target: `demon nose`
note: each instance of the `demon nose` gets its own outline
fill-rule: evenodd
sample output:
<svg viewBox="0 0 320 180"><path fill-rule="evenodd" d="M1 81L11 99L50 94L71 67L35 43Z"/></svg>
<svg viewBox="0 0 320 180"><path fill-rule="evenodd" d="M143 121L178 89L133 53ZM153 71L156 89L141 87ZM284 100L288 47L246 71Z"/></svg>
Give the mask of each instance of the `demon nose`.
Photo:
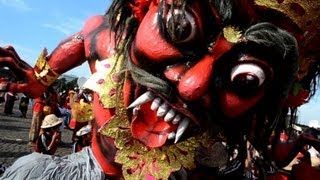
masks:
<svg viewBox="0 0 320 180"><path fill-rule="evenodd" d="M181 97L186 100L191 101L195 101L200 99L207 94L208 87L210 86L210 79L212 79L213 72L215 63L220 57L232 48L233 44L227 41L223 36L219 36L216 41L215 45L205 54L197 60L191 66L184 63L168 67L164 73L167 79L177 85L177 89Z"/></svg>
<svg viewBox="0 0 320 180"><path fill-rule="evenodd" d="M180 93L181 97L187 100L192 101L198 100L204 96L205 96L207 91L210 84L210 79L212 79L213 72L215 63L220 57L232 48L233 44L227 41L223 36L219 36L216 41L214 47L210 48L208 53L203 56L200 60L189 69L185 73L181 78L178 84L178 92Z"/></svg>
<svg viewBox="0 0 320 180"><path fill-rule="evenodd" d="M213 57L209 55L205 55L200 61L191 68L187 70L183 76L181 78L178 84L178 91L181 97L185 99L185 100L192 101L199 99L207 90L209 85L209 81L212 74L213 68L214 57Z"/></svg>

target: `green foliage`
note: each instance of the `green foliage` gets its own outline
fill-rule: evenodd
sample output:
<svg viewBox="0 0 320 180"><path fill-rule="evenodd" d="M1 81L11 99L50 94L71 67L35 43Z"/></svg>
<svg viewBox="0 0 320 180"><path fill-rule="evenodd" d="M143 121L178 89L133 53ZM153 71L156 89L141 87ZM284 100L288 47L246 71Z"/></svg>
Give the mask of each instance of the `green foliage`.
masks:
<svg viewBox="0 0 320 180"><path fill-rule="evenodd" d="M57 79L54 86L55 86L56 91L59 92L64 92L62 91L69 92L67 91L72 90L76 87L78 87L77 83L77 79L79 78L74 78L73 80L69 81L65 80L67 79L63 77L58 79Z"/></svg>

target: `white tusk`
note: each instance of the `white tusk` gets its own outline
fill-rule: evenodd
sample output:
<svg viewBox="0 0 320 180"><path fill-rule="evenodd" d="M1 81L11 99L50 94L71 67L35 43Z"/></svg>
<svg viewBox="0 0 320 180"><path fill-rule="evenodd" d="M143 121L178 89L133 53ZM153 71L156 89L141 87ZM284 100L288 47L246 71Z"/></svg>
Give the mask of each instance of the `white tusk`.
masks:
<svg viewBox="0 0 320 180"><path fill-rule="evenodd" d="M174 139L176 134L174 133L176 132L171 132L168 136L168 138L169 140Z"/></svg>
<svg viewBox="0 0 320 180"><path fill-rule="evenodd" d="M190 120L189 118L184 118L179 124L177 130L175 139L174 143L178 143L177 142L180 138L187 128L189 124Z"/></svg>
<svg viewBox="0 0 320 180"><path fill-rule="evenodd" d="M158 117L162 117L167 113L169 109L169 105L165 102L158 108L157 115Z"/></svg>
<svg viewBox="0 0 320 180"><path fill-rule="evenodd" d="M155 98L152 103L150 109L154 111L158 109L161 104L161 99L159 98Z"/></svg>
<svg viewBox="0 0 320 180"><path fill-rule="evenodd" d="M179 114L177 114L172 121L172 124L178 124L181 119L181 115Z"/></svg>
<svg viewBox="0 0 320 180"><path fill-rule="evenodd" d="M171 121L174 117L176 113L174 109L170 109L166 115L165 114L164 121L167 122Z"/></svg>
<svg viewBox="0 0 320 180"><path fill-rule="evenodd" d="M136 106L138 106L150 101L154 99L154 96L152 92L148 91L146 92L140 96L132 103L127 107L127 109L132 108Z"/></svg>

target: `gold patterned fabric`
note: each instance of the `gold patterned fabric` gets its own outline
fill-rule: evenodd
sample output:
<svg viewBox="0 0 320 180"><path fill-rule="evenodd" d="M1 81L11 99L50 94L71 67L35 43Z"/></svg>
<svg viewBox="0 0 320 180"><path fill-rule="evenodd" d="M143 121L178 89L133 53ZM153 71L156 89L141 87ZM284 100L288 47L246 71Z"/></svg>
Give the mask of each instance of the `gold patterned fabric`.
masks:
<svg viewBox="0 0 320 180"><path fill-rule="evenodd" d="M70 105L71 109L72 117L75 118L77 122L87 122L93 119L94 119L93 109L93 105L91 103L87 103L82 99L81 99L78 101L74 101L74 96L76 96L76 94L70 94Z"/></svg>
<svg viewBox="0 0 320 180"><path fill-rule="evenodd" d="M93 73L91 76L84 85L84 87L91 90L95 92L99 95L100 101L104 108L112 108L116 107L117 103L117 98L116 93L119 86L119 72L120 72L123 65L124 60L123 56L114 55L109 58L101 61L96 61L96 68L97 72Z"/></svg>
<svg viewBox="0 0 320 180"><path fill-rule="evenodd" d="M320 12L319 14L320 5L320 1L318 0L287 0L283 1L275 0L255 0L256 4L262 6L277 10L278 11L283 13L299 26L300 29L304 31L308 31L312 27L316 28L320 30L319 22L320 18Z"/></svg>
<svg viewBox="0 0 320 180"><path fill-rule="evenodd" d="M190 170L195 169L195 164L194 159L197 148L202 147L206 147L212 139L209 139L206 133L195 136L176 144L167 145L157 148L149 148L132 137L130 129L130 124L123 104L117 111L116 115L111 119L109 123L105 125L100 132L102 134L115 139L115 144L118 150L115 160L118 163L122 165L122 172L125 179L145 179L150 176L156 179L168 179L170 174L183 168Z"/></svg>

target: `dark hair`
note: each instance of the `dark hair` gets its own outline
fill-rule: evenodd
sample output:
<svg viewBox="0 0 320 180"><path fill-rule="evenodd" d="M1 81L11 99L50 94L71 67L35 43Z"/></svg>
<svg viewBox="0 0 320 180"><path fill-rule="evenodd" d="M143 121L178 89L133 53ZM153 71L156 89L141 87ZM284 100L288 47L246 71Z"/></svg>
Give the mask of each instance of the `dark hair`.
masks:
<svg viewBox="0 0 320 180"><path fill-rule="evenodd" d="M130 59L128 54L130 46L136 34L138 27L139 23L137 19L133 17L133 11L129 4L134 4L134 0L116 0L112 2L112 3L109 9L105 14L109 19L109 24L111 25L111 29L113 29L115 33L116 45L119 54L123 54L125 59ZM156 89L166 95L170 95L171 90L169 85L166 82L142 69L137 67L129 61L125 61L122 72L130 72L131 77L133 78L135 82L144 86ZM122 38L125 34L125 38L123 40Z"/></svg>
<svg viewBox="0 0 320 180"><path fill-rule="evenodd" d="M269 145L269 138L273 132L278 133L285 128L289 108L283 104L284 99L286 98L295 80L298 69L298 47L296 39L286 31L279 28L270 23L263 22L253 25L244 32L244 43L249 44L253 46L257 55L267 59L268 62L273 68L274 77L272 81L268 86L264 98L258 103L254 113L255 114L256 126L252 130L254 131L253 144L259 150L262 155L266 155L267 149L267 145Z"/></svg>

